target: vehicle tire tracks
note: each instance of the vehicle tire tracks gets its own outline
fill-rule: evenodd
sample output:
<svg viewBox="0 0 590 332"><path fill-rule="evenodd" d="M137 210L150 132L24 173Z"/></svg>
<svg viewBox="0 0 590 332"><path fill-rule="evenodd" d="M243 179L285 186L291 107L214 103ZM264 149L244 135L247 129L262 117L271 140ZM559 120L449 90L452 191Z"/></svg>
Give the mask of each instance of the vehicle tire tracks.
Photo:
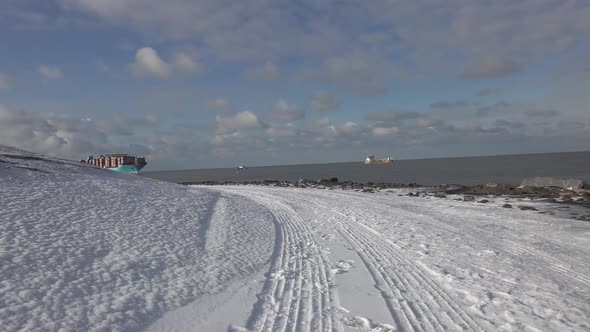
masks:
<svg viewBox="0 0 590 332"><path fill-rule="evenodd" d="M354 218L320 203L316 200L307 200L307 205L312 204L331 214L326 221L337 224L339 233L352 247L359 256L369 271L374 280L376 288L380 291L395 324L400 331L442 331L453 330L484 331L490 328L476 321L456 303L450 295L427 276L423 270L410 260L406 259L393 243L389 242L376 232L359 222Z"/></svg>
<svg viewBox="0 0 590 332"><path fill-rule="evenodd" d="M328 268L330 264L326 256L321 252L321 248L315 241L310 231L301 218L291 207L258 194L255 198L248 198L266 207L274 216L276 234L274 251L270 269L266 275L266 281L246 325L248 331L342 331L342 325L337 316L338 301L333 286L332 275ZM241 194L240 190L231 192Z"/></svg>

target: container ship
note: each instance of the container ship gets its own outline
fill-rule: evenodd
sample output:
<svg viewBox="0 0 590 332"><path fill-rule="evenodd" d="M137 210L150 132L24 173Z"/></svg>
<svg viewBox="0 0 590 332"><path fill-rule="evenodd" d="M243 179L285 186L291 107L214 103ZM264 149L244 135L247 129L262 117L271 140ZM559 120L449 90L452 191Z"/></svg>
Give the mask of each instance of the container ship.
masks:
<svg viewBox="0 0 590 332"><path fill-rule="evenodd" d="M96 158L92 157L94 156L89 156L87 160L81 160L81 162L89 164L94 166L124 173L136 174L147 164L144 157L138 157L132 156L125 154L106 154Z"/></svg>

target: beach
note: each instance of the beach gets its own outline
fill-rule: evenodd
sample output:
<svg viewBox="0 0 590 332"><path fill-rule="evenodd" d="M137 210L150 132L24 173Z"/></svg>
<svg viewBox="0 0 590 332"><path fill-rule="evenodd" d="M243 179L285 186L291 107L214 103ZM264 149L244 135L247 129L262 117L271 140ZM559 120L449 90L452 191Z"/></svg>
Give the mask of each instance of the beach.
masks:
<svg viewBox="0 0 590 332"><path fill-rule="evenodd" d="M500 330L587 331L590 318L590 222L573 219L559 207L569 203L499 196L468 199L465 193L448 193L445 198L414 188L386 188L367 191L322 186L284 187L273 185L184 186L110 171L71 161L47 157L6 147L0 147L0 261L0 324L4 330L233 331L496 331Z"/></svg>

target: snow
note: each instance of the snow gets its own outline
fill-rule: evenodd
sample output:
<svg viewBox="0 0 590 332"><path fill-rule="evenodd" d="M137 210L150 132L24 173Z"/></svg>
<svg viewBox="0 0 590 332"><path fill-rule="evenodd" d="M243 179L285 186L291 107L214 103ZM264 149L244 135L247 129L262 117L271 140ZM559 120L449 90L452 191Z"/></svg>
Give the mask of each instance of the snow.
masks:
<svg viewBox="0 0 590 332"><path fill-rule="evenodd" d="M536 212L500 208L501 200L485 204L427 197L397 196L401 191L366 193L349 191L247 186L181 186L109 171L70 161L50 158L0 146L0 324L2 330L167 331L582 331L590 330L590 223ZM526 205L541 206L536 201Z"/></svg>

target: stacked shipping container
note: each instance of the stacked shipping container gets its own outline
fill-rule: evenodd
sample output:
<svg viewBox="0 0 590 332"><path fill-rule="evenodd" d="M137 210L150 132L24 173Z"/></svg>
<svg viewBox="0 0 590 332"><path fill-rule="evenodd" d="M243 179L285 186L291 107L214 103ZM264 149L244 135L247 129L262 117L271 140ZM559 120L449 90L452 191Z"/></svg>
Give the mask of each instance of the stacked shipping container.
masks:
<svg viewBox="0 0 590 332"><path fill-rule="evenodd" d="M90 164L91 165L102 168L115 168L119 167L123 165L139 165L146 164L144 157L137 157L125 155L115 154L110 155L101 155L98 159L91 156L86 160L81 160L81 162Z"/></svg>

